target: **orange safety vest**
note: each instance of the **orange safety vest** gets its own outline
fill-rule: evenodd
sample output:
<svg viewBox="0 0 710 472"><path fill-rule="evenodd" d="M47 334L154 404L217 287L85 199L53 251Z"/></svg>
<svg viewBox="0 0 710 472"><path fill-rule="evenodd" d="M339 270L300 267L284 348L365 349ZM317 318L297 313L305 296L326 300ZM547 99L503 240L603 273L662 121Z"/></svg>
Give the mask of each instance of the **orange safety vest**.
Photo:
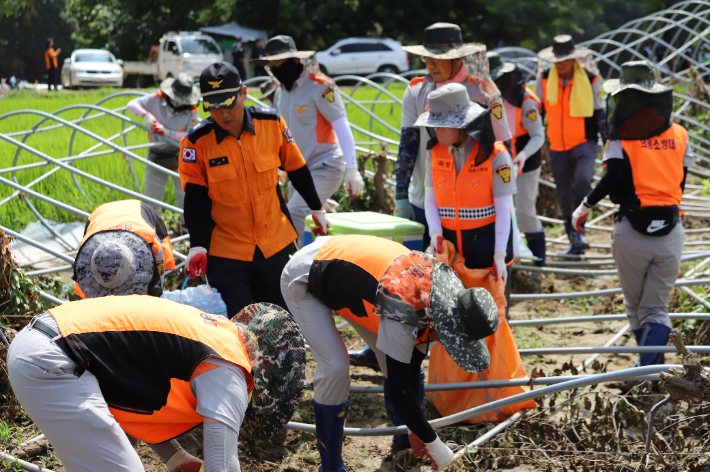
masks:
<svg viewBox="0 0 710 472"><path fill-rule="evenodd" d="M550 150L558 152L568 151L580 144L589 141L596 141L598 131L596 122L594 117L570 117L570 96L574 80L570 79L564 87L562 78L558 82L558 102L552 106L547 99L545 92L547 88L548 78L550 70L543 72L542 89L541 93L544 98L544 106L547 117L547 134ZM596 75L585 69L591 84L596 83L599 79Z"/></svg>
<svg viewBox="0 0 710 472"><path fill-rule="evenodd" d="M82 245L93 235L101 231L122 230L134 233L142 237L151 247L156 259L156 269L161 276L165 270L175 270L175 264L172 245L163 221L149 205L138 200L129 199L111 202L99 206L90 216L82 241ZM83 298L87 298L77 283L73 293Z"/></svg>
<svg viewBox="0 0 710 472"><path fill-rule="evenodd" d="M393 261L410 250L401 244L385 239L373 236L357 235L342 235L330 238L321 248L316 255L310 270L308 286L309 291L327 306L348 320L377 334L379 325L379 317L372 312L378 285L384 274Z"/></svg>
<svg viewBox="0 0 710 472"><path fill-rule="evenodd" d="M71 302L49 310L56 321L69 357L96 377L104 398L116 420L127 434L151 444L163 442L177 437L202 423L203 417L196 412L197 402L190 388L190 381L195 377L218 366L202 363L207 358L223 359L241 368L244 373L249 392L253 389L252 369L246 349L242 342L237 326L224 317L203 313L198 309L167 300L145 295L111 296Z"/></svg>
<svg viewBox="0 0 710 472"><path fill-rule="evenodd" d="M512 158L514 160L519 151L523 150L529 140L529 132L523 125L523 109L522 105L517 107L516 118L516 125L512 142L512 149L513 153ZM523 172L537 169L541 163L541 148L538 151L526 159L524 167L518 170L518 174L522 174ZM540 98L527 86L525 88L525 94L522 104L530 100L534 100L537 104L538 110L542 110ZM534 119L542 119L540 116Z"/></svg>
<svg viewBox="0 0 710 472"><path fill-rule="evenodd" d="M52 68L52 63L55 69L58 67L57 57L53 48L50 48L45 51L45 57L46 69L48 70Z"/></svg>
<svg viewBox="0 0 710 472"><path fill-rule="evenodd" d="M474 148L469 157L457 176L453 157L445 146L437 144L431 149L432 169L432 179L443 228L457 232L457 248L463 247L461 231L476 229L494 223L496 218L495 212L493 190L493 178L494 170L492 166L493 159L501 152L508 152L503 142L496 142L493 150L488 159L478 166L474 166L478 153L479 145L476 141Z"/></svg>
<svg viewBox="0 0 710 472"><path fill-rule="evenodd" d="M681 183L684 177L683 160L685 154L688 135L687 130L678 124L673 125L660 135L650 139L642 140L621 140L622 149L630 164L633 181L634 191L641 207L656 206L668 206L679 205L683 194Z"/></svg>

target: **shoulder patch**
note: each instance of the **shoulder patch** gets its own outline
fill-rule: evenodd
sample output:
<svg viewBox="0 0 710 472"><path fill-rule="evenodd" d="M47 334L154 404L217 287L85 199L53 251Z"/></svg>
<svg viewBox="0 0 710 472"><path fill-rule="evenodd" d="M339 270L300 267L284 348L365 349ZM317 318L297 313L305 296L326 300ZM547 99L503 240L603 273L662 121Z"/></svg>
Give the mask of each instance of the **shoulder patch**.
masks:
<svg viewBox="0 0 710 472"><path fill-rule="evenodd" d="M321 95L322 97L330 103L333 103L335 99L335 90L332 88L325 88Z"/></svg>
<svg viewBox="0 0 710 472"><path fill-rule="evenodd" d="M491 104L491 113L497 120L501 120L503 117L503 108L501 104L497 102Z"/></svg>
<svg viewBox="0 0 710 472"><path fill-rule="evenodd" d="M537 121L537 110L529 110L526 116L530 121L535 122Z"/></svg>
<svg viewBox="0 0 710 472"><path fill-rule="evenodd" d="M213 130L214 120L210 117L207 118L202 120L193 127L188 133L186 137L193 145L196 144L197 140L205 136Z"/></svg>
<svg viewBox="0 0 710 472"><path fill-rule="evenodd" d="M183 162L190 163L196 163L196 149L193 148L183 147L182 152L182 158Z"/></svg>
<svg viewBox="0 0 710 472"><path fill-rule="evenodd" d="M313 81L321 85L329 85L333 84L334 86L334 81L329 77L324 74L320 73L314 74L311 73L308 78L309 78L309 80Z"/></svg>
<svg viewBox="0 0 710 472"><path fill-rule="evenodd" d="M257 106L250 106L249 111L253 119L266 120L271 120L280 121L280 117L278 112L273 108Z"/></svg>
<svg viewBox="0 0 710 472"><path fill-rule="evenodd" d="M423 82L425 77L423 76L419 76L421 77L416 77L412 79L409 83L409 86L412 87L418 84Z"/></svg>
<svg viewBox="0 0 710 472"><path fill-rule="evenodd" d="M511 169L510 165L506 164L503 164L496 168L495 172L501 179L504 184L506 184L510 183L511 179Z"/></svg>

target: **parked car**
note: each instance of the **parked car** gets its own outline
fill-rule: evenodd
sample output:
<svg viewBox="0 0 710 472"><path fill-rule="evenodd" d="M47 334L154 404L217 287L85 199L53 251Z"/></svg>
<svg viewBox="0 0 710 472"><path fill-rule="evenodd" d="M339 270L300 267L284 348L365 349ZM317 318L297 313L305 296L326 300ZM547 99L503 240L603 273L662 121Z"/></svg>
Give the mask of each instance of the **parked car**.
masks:
<svg viewBox="0 0 710 472"><path fill-rule="evenodd" d="M347 38L339 41L326 50L316 53L316 58L323 72L327 75L334 75L352 74L365 75L377 72L386 72L396 74L406 71L410 69L408 53L401 49L401 43L389 38Z"/></svg>
<svg viewBox="0 0 710 472"><path fill-rule="evenodd" d="M197 81L202 71L209 65L223 60L223 53L220 47L212 37L199 32L168 32L161 38L159 46L153 48L149 57L149 61L129 62L124 63L124 74L127 79L131 76L137 76L132 78L143 79L147 78L159 82L168 77L175 77L182 72L189 74ZM143 80L138 80L138 86L146 85Z"/></svg>
<svg viewBox="0 0 710 472"><path fill-rule="evenodd" d="M60 81L64 88L68 88L78 86L109 86L122 87L123 83L123 61L116 59L113 54L104 49L79 49L72 52L71 56L65 59L61 71Z"/></svg>

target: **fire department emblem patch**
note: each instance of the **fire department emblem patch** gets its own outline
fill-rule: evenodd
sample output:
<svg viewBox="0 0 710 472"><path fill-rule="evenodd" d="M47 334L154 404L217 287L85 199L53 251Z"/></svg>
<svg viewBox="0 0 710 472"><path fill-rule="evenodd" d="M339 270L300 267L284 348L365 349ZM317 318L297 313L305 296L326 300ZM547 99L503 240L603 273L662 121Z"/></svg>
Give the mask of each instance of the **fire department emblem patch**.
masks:
<svg viewBox="0 0 710 472"><path fill-rule="evenodd" d="M536 122L537 118L537 111L535 110L530 110L526 115L528 119L529 119L533 122Z"/></svg>
<svg viewBox="0 0 710 472"><path fill-rule="evenodd" d="M498 167L495 171L496 174L500 177L504 184L506 184L510 183L511 179L511 167L507 164L502 164L502 165Z"/></svg>
<svg viewBox="0 0 710 472"><path fill-rule="evenodd" d="M330 88L328 88L322 93L322 97L330 103L333 103L335 99L334 90Z"/></svg>
<svg viewBox="0 0 710 472"><path fill-rule="evenodd" d="M502 105L499 103L495 103L491 105L491 113L497 120L501 120L503 116L503 112Z"/></svg>
<svg viewBox="0 0 710 472"><path fill-rule="evenodd" d="M287 126L283 134L286 139L287 143L289 143L293 141L293 138L289 128Z"/></svg>

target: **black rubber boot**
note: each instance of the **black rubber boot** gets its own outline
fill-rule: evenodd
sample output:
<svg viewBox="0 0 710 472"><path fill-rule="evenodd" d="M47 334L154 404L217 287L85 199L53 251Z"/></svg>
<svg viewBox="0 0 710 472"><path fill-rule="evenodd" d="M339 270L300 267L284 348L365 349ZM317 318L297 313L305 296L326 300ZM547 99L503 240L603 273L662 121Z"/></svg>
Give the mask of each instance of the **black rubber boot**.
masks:
<svg viewBox="0 0 710 472"><path fill-rule="evenodd" d="M366 344L360 351L353 352L349 352L350 365L357 366L361 366L368 367L374 370L379 371L381 370L378 360L374 351Z"/></svg>
<svg viewBox="0 0 710 472"><path fill-rule="evenodd" d="M543 230L535 233L525 233L527 244L531 251L533 255L540 260L535 261L534 265L538 267L545 267L546 255L545 231Z"/></svg>

